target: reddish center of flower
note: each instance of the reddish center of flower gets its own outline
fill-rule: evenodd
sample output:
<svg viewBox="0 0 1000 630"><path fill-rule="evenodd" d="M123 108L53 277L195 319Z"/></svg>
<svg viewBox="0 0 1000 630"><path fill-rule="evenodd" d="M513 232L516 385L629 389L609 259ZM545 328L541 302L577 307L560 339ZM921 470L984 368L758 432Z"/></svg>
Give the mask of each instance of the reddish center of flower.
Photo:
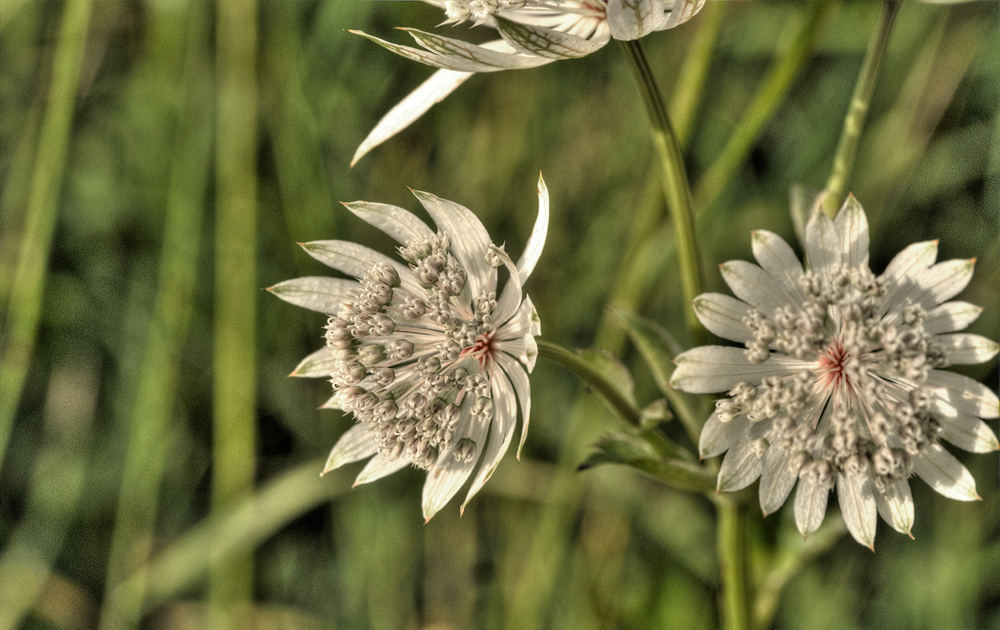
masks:
<svg viewBox="0 0 1000 630"><path fill-rule="evenodd" d="M820 382L826 387L833 388L837 388L844 384L850 388L851 384L845 373L845 366L850 357L839 341L835 341L825 355L821 356L818 361L818 370L820 377Z"/></svg>
<svg viewBox="0 0 1000 630"><path fill-rule="evenodd" d="M492 358L493 346L493 338L495 331L491 331L477 337L474 344L462 350L460 354L462 358L471 356L476 358L480 365L480 369L485 368Z"/></svg>

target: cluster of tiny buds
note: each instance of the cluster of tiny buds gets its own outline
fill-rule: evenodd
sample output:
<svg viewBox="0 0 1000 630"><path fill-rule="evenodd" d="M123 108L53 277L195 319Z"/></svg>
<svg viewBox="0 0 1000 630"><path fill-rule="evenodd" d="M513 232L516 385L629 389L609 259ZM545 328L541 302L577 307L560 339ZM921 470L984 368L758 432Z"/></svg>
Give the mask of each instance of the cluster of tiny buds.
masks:
<svg viewBox="0 0 1000 630"><path fill-rule="evenodd" d="M360 280L360 284L327 323L326 340L336 359L330 377L340 406L368 428L376 441L379 453L391 460L404 457L416 466L427 469L436 462L440 452L451 448L456 460L471 461L477 454L477 443L466 437L453 446L453 435L462 416L463 399L472 416L482 423L491 421L494 411L489 375L481 368L488 359L493 330L491 316L498 303L495 292L485 292L473 299L473 321L464 320L452 303L466 288L467 272L451 253L449 237L444 233L410 241L399 250L424 293L420 297L400 288L400 279L393 265L375 262ZM503 264L501 256L491 249L486 261L497 266ZM479 370L473 360L469 356L479 360Z"/></svg>

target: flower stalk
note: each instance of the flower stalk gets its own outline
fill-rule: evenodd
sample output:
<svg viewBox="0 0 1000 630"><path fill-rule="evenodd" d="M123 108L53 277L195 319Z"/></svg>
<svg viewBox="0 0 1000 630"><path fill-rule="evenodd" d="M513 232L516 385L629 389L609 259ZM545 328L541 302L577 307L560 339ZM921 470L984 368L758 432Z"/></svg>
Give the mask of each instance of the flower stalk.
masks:
<svg viewBox="0 0 1000 630"><path fill-rule="evenodd" d="M665 102L644 49L638 40L619 42L639 87L650 119L654 143L663 168L662 184L676 239L684 297L689 304L701 291L702 282L697 244L695 236L693 208L690 188L684 166L681 148L671 124ZM691 309L686 309L687 324L693 344L703 343L705 331Z"/></svg>
<svg viewBox="0 0 1000 630"><path fill-rule="evenodd" d="M851 99L835 154L831 171L825 187L825 197L823 201L823 210L831 219L835 217L842 204L858 149L859 140L867 115L883 57L888 44L894 22L902 3L898 0L884 0L879 17L878 25L869 44Z"/></svg>
<svg viewBox="0 0 1000 630"><path fill-rule="evenodd" d="M748 516L747 507L739 502L731 500L717 500L717 549L719 557L722 586L721 604L722 608L723 626L726 630L748 630L750 626L750 590L748 560L749 556L748 535Z"/></svg>

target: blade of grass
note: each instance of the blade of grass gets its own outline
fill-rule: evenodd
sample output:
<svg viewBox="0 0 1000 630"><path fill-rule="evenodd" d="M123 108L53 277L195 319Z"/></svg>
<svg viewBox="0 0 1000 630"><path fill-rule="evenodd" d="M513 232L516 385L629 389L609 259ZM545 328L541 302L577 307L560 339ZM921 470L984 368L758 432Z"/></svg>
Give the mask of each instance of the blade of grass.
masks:
<svg viewBox="0 0 1000 630"><path fill-rule="evenodd" d="M46 275L70 140L72 120L93 0L68 0L64 6L58 33L46 109L42 120L21 248L10 292L0 359L0 467L3 460L32 355L39 324Z"/></svg>
<svg viewBox="0 0 1000 630"><path fill-rule="evenodd" d="M151 22L159 21L165 37L180 46L187 39L185 56L178 86L179 107L172 162L159 275L159 287L147 333L146 348L137 386L116 520L110 548L105 585L105 602L100 627L104 629L136 627L140 619L144 592L141 586L129 592L133 599L115 599L115 588L135 565L144 563L152 551L153 532L166 455L170 444L170 426L177 397L177 386L184 344L193 309L201 231L210 164L212 131L212 110L206 82L198 79L206 74L207 21L197 2L188 5L194 10L157 12L154 2L150 4Z"/></svg>
<svg viewBox="0 0 1000 630"><path fill-rule="evenodd" d="M256 299L258 291L256 275L257 238L256 207L257 181L257 86L256 81L257 3L238 0L216 0L216 75L217 89L215 273L213 437L213 474L211 500L213 511L222 509L253 492L256 446ZM248 624L253 588L252 554L247 554L213 564L208 588L208 627L213 628L245 628Z"/></svg>

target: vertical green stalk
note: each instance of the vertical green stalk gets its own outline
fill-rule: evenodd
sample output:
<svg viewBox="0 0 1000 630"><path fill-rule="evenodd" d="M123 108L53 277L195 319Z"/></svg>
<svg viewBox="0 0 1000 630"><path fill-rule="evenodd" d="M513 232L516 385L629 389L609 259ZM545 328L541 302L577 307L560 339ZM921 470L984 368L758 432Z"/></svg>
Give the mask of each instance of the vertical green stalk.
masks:
<svg viewBox="0 0 1000 630"><path fill-rule="evenodd" d="M718 521L717 528L717 547L720 563L722 594L721 600L723 627L727 630L748 630L751 626L751 597L748 560L749 556L747 507L729 497L716 500Z"/></svg>
<svg viewBox="0 0 1000 630"><path fill-rule="evenodd" d="M690 191L680 146L671 125L664 100L645 52L639 40L620 42L640 90L650 119L654 143L663 167L663 186L668 209L671 216L678 251L682 283L685 300L690 304L701 291L702 280L694 228L694 219ZM692 343L699 346L704 340L704 330L691 308L686 308L685 312Z"/></svg>
<svg viewBox="0 0 1000 630"><path fill-rule="evenodd" d="M151 554L159 491L167 452L170 446L170 426L176 400L181 358L193 307L203 215L211 157L212 111L204 55L207 36L207 18L197 1L189 4L190 11L171 18L171 12L158 15L155 7L150 7L152 18L174 23L166 26L180 31L179 43L186 39L186 53L178 87L179 106L168 193L158 289L148 330L145 351L132 413L117 515L111 543L105 587L105 601L100 626L102 630L137 627L140 619L146 590L141 584L126 595L116 589L135 566L145 562Z"/></svg>
<svg viewBox="0 0 1000 630"><path fill-rule="evenodd" d="M254 479L256 440L255 386L256 382L256 297L259 290L256 277L256 230L257 90L256 79L257 3L238 0L217 0L216 31L217 112L214 352L213 463L212 510L221 510L251 493ZM249 627L253 577L252 552L231 560L215 562L210 573L208 623L210 628L242 628Z"/></svg>
<svg viewBox="0 0 1000 630"><path fill-rule="evenodd" d="M58 33L46 108L42 121L19 258L10 290L0 357L0 462L1 466L31 359L40 320L45 279L58 210L58 203L65 170L77 90L94 0L69 0L65 3Z"/></svg>
<svg viewBox="0 0 1000 630"><path fill-rule="evenodd" d="M902 5L901 0L884 0L879 17L878 26L869 43L855 87L844 123L825 190L826 195L823 201L823 211L833 219L842 203L857 152L859 140L865 121L883 57L886 50L896 16Z"/></svg>
<svg viewBox="0 0 1000 630"><path fill-rule="evenodd" d="M722 23L729 6L729 2L710 2L700 13L697 20L698 27L691 41L673 91L669 113L674 125L678 141L681 146L687 146L707 79Z"/></svg>

